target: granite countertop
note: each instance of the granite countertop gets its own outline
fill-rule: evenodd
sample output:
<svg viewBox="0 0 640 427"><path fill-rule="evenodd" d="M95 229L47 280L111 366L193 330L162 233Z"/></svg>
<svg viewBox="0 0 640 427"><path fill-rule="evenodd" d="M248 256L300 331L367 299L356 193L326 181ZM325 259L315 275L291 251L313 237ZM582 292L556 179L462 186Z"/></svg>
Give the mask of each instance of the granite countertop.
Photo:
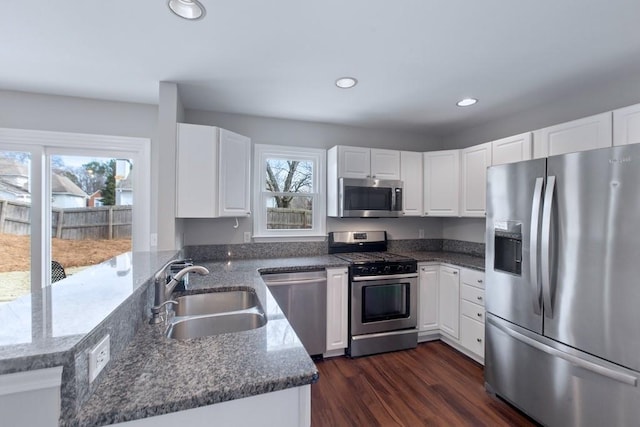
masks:
<svg viewBox="0 0 640 427"><path fill-rule="evenodd" d="M140 294L145 289L144 285L162 265L175 255L175 250L161 252L130 252L122 254L98 265L69 276L63 280L7 303L0 305L0 324L12 326L8 328L0 328L0 374L59 365L69 357L69 353L118 307L125 301Z"/></svg>
<svg viewBox="0 0 640 427"><path fill-rule="evenodd" d="M396 253L410 257L415 259L419 262L437 262L451 264L462 267L483 271L485 270L485 258L477 256L454 252L430 251L412 251L408 252L402 251L394 251Z"/></svg>
<svg viewBox="0 0 640 427"><path fill-rule="evenodd" d="M332 256L275 259L261 259L215 262L198 262L211 271L207 276L190 275L189 291L255 289L267 315L267 324L259 329L186 340L174 340L164 337L164 325L145 325L138 332L127 348L116 358L100 384L73 420L64 421L62 425L95 426L144 418L309 384L318 379L317 369L260 277L260 273L347 266L346 262Z"/></svg>

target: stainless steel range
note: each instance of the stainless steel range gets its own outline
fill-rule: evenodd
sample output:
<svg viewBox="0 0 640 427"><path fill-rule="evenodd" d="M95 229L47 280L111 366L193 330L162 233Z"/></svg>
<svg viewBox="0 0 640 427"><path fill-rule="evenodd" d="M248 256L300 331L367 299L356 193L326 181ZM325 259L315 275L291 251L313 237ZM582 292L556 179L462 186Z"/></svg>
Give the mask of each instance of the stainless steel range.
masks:
<svg viewBox="0 0 640 427"><path fill-rule="evenodd" d="M329 232L329 253L350 262L349 273L349 341L348 354L353 357L417 347L417 326L418 284L417 261L411 258L387 252L387 239L385 230L370 232Z"/></svg>

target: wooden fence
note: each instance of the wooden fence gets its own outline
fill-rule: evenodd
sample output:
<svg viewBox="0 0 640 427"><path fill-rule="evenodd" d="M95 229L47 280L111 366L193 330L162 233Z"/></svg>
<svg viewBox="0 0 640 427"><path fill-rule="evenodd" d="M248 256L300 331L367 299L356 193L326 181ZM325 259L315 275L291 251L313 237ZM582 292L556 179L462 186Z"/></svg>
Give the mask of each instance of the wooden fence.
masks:
<svg viewBox="0 0 640 427"><path fill-rule="evenodd" d="M132 206L103 206L99 207L75 208L53 208L51 221L52 229L52 237L70 240L90 240L131 238ZM30 234L30 204L14 201L0 200L0 233L26 235Z"/></svg>
<svg viewBox="0 0 640 427"><path fill-rule="evenodd" d="M276 208L267 208L267 229L308 229L312 228L312 211L304 209Z"/></svg>

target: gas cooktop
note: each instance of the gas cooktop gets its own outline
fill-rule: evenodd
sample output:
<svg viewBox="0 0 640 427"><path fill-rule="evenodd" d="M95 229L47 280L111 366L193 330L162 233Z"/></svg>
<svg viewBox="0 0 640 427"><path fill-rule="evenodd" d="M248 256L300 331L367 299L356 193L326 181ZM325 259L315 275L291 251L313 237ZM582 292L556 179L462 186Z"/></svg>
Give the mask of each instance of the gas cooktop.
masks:
<svg viewBox="0 0 640 427"><path fill-rule="evenodd" d="M354 264L360 264L382 262L401 262L414 261L412 258L388 252L352 252L348 253L338 253L333 255Z"/></svg>

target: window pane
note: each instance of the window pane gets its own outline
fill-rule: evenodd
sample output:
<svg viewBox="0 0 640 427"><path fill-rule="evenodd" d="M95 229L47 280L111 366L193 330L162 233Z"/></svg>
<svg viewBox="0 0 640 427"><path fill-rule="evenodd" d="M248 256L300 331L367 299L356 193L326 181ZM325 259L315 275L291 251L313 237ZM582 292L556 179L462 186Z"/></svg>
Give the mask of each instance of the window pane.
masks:
<svg viewBox="0 0 640 427"><path fill-rule="evenodd" d="M130 174L132 161L119 159L55 155L51 157L51 227L51 236L52 282L64 279L68 275L105 261L117 255L131 250L131 231L133 192Z"/></svg>
<svg viewBox="0 0 640 427"><path fill-rule="evenodd" d="M10 301L31 292L31 286L30 273L31 269L30 254L31 239L30 234L31 203L30 184L30 157L28 153L18 152L0 151L0 304Z"/></svg>
<svg viewBox="0 0 640 427"><path fill-rule="evenodd" d="M266 160L266 175L265 190L274 192L308 193L313 192L313 184L312 180L313 174L313 161L300 161L270 158Z"/></svg>
<svg viewBox="0 0 640 427"><path fill-rule="evenodd" d="M275 196L267 198L267 229L311 229L313 226L313 219L312 215L313 209L313 197L307 196Z"/></svg>

